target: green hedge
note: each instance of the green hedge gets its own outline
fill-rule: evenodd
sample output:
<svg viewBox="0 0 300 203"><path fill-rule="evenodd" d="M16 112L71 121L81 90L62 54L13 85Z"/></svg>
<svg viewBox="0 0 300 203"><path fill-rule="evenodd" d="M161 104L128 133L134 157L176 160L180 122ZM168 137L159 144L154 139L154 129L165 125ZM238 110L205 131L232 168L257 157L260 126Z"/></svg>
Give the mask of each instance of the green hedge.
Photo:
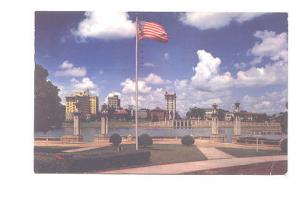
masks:
<svg viewBox="0 0 300 203"><path fill-rule="evenodd" d="M85 156L73 155L62 155L63 159L57 159L50 157L42 159L35 157L35 162L34 167L36 173L75 173L92 172L92 171L123 167L142 164L147 163L150 159L150 151L133 151L131 152L125 152L117 153L106 155Z"/></svg>

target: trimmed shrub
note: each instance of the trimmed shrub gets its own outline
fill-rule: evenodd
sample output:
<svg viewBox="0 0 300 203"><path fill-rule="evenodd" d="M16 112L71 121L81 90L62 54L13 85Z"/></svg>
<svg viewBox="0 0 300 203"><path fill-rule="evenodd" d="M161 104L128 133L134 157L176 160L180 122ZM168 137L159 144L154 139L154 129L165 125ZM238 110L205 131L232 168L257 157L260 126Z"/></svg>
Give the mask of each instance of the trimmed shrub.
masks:
<svg viewBox="0 0 300 203"><path fill-rule="evenodd" d="M282 139L280 143L281 151L281 152L286 153L287 153L288 148L287 144L288 146L288 142L286 137L285 139Z"/></svg>
<svg viewBox="0 0 300 203"><path fill-rule="evenodd" d="M183 138L182 136L181 143L186 146L190 146L194 144L194 138L193 137L189 135L185 135Z"/></svg>
<svg viewBox="0 0 300 203"><path fill-rule="evenodd" d="M143 134L139 136L138 141L138 145L140 145L144 147L152 145L153 143L152 137L147 134Z"/></svg>
<svg viewBox="0 0 300 203"><path fill-rule="evenodd" d="M111 135L109 140L111 144L112 142L113 146L118 147L122 141L122 139L120 135L116 133Z"/></svg>

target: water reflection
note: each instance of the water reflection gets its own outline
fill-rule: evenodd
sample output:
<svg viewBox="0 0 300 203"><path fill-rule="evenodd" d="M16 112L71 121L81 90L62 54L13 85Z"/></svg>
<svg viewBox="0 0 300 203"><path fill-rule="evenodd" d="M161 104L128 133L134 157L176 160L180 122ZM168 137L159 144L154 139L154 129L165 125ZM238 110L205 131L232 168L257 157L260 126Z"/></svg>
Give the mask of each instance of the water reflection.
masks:
<svg viewBox="0 0 300 203"><path fill-rule="evenodd" d="M211 136L211 128L196 128L184 129L162 128L139 128L138 133L139 135L143 133L147 133L151 136L160 137L181 137L185 135L202 136ZM35 133L35 137L61 137L64 135L73 135L73 128L61 128L63 129L58 129L50 131L45 134L40 132L39 133ZM90 142L94 140L95 136L100 134L100 128L82 128L81 133L83 137L85 142ZM109 129L109 136L114 133L118 133L122 136L128 136L130 133L133 137L135 134L135 128L115 128L113 129ZM232 128L220 128L219 131L220 134L225 136L225 140L231 143L233 131ZM263 138L274 139L280 139L282 135L264 135ZM254 136L256 135L251 135Z"/></svg>
<svg viewBox="0 0 300 203"><path fill-rule="evenodd" d="M138 134L146 133L152 136L158 137L163 136L177 137L181 137L185 135L202 136L210 136L211 132L211 128L199 128L183 129L161 128L139 128L138 130ZM72 135L73 133L73 129L71 128L64 128L60 129L57 129L50 131L45 134L40 132L39 133L35 133L35 137L60 137L64 135ZM81 133L84 139L83 140L88 142L94 140L95 136L100 134L100 129L98 128L83 128L82 130L81 128ZM133 128L117 128L113 129L109 129L109 135L116 133L120 134L122 136L128 136L130 133L133 137L135 134L135 129ZM226 128L222 129L220 129L220 134L222 134L226 136L227 141L231 140L232 133L232 129Z"/></svg>

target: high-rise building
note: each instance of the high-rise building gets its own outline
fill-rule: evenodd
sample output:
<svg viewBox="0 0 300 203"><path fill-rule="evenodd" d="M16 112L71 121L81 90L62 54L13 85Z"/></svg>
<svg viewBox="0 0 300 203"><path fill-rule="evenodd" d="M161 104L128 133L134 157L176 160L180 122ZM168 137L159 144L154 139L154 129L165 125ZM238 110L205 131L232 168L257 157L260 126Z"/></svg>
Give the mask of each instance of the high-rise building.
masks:
<svg viewBox="0 0 300 203"><path fill-rule="evenodd" d="M69 121L74 119L73 118L73 113L77 111L81 112L81 114L82 118L87 119L94 115L95 117L98 112L98 105L99 105L97 96L91 96L88 89L87 91L79 92L75 92L74 95L66 97L66 110L65 119Z"/></svg>
<svg viewBox="0 0 300 203"><path fill-rule="evenodd" d="M98 108L99 104L98 97L96 96L91 96L89 97L90 107L90 112L93 116L93 113L95 116L98 112Z"/></svg>
<svg viewBox="0 0 300 203"><path fill-rule="evenodd" d="M111 108L116 109L116 110L121 108L120 103L120 98L119 100L118 95L112 95L114 96L109 96L108 99L108 107Z"/></svg>
<svg viewBox="0 0 300 203"><path fill-rule="evenodd" d="M170 94L172 93L165 92L166 108L166 119L169 120L175 120L176 114L176 93Z"/></svg>
<svg viewBox="0 0 300 203"><path fill-rule="evenodd" d="M68 96L64 99L66 99L66 103L65 107L66 105L65 112L65 120L69 121L72 120L73 120L73 113L79 110L76 107L76 97L74 96Z"/></svg>

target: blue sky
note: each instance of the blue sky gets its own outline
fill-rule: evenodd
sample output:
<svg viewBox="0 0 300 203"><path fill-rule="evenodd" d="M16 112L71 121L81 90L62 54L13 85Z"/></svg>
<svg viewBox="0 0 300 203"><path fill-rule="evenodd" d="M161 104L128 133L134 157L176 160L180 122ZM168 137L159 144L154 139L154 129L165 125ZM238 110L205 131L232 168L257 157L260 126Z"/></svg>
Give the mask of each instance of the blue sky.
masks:
<svg viewBox="0 0 300 203"><path fill-rule="evenodd" d="M35 19L35 62L46 68L49 72L49 79L61 89L60 96L63 98L75 91L87 88L100 97L101 103L105 101L108 95L112 93L119 94L121 98L121 105L125 107L130 104L134 104L134 84L135 50L134 20L136 16L141 20L158 22L164 26L169 36L169 43L162 43L151 40L142 40L139 45L140 81L140 107L153 108L157 106L164 108L164 91L177 92L177 110L183 115L190 106L208 107L215 102L222 108L231 110L233 103L237 101L241 102L241 108L248 111L272 113L284 111L287 100L288 58L287 49L288 24L286 13L146 13L114 13L109 11L104 12L36 12Z"/></svg>

